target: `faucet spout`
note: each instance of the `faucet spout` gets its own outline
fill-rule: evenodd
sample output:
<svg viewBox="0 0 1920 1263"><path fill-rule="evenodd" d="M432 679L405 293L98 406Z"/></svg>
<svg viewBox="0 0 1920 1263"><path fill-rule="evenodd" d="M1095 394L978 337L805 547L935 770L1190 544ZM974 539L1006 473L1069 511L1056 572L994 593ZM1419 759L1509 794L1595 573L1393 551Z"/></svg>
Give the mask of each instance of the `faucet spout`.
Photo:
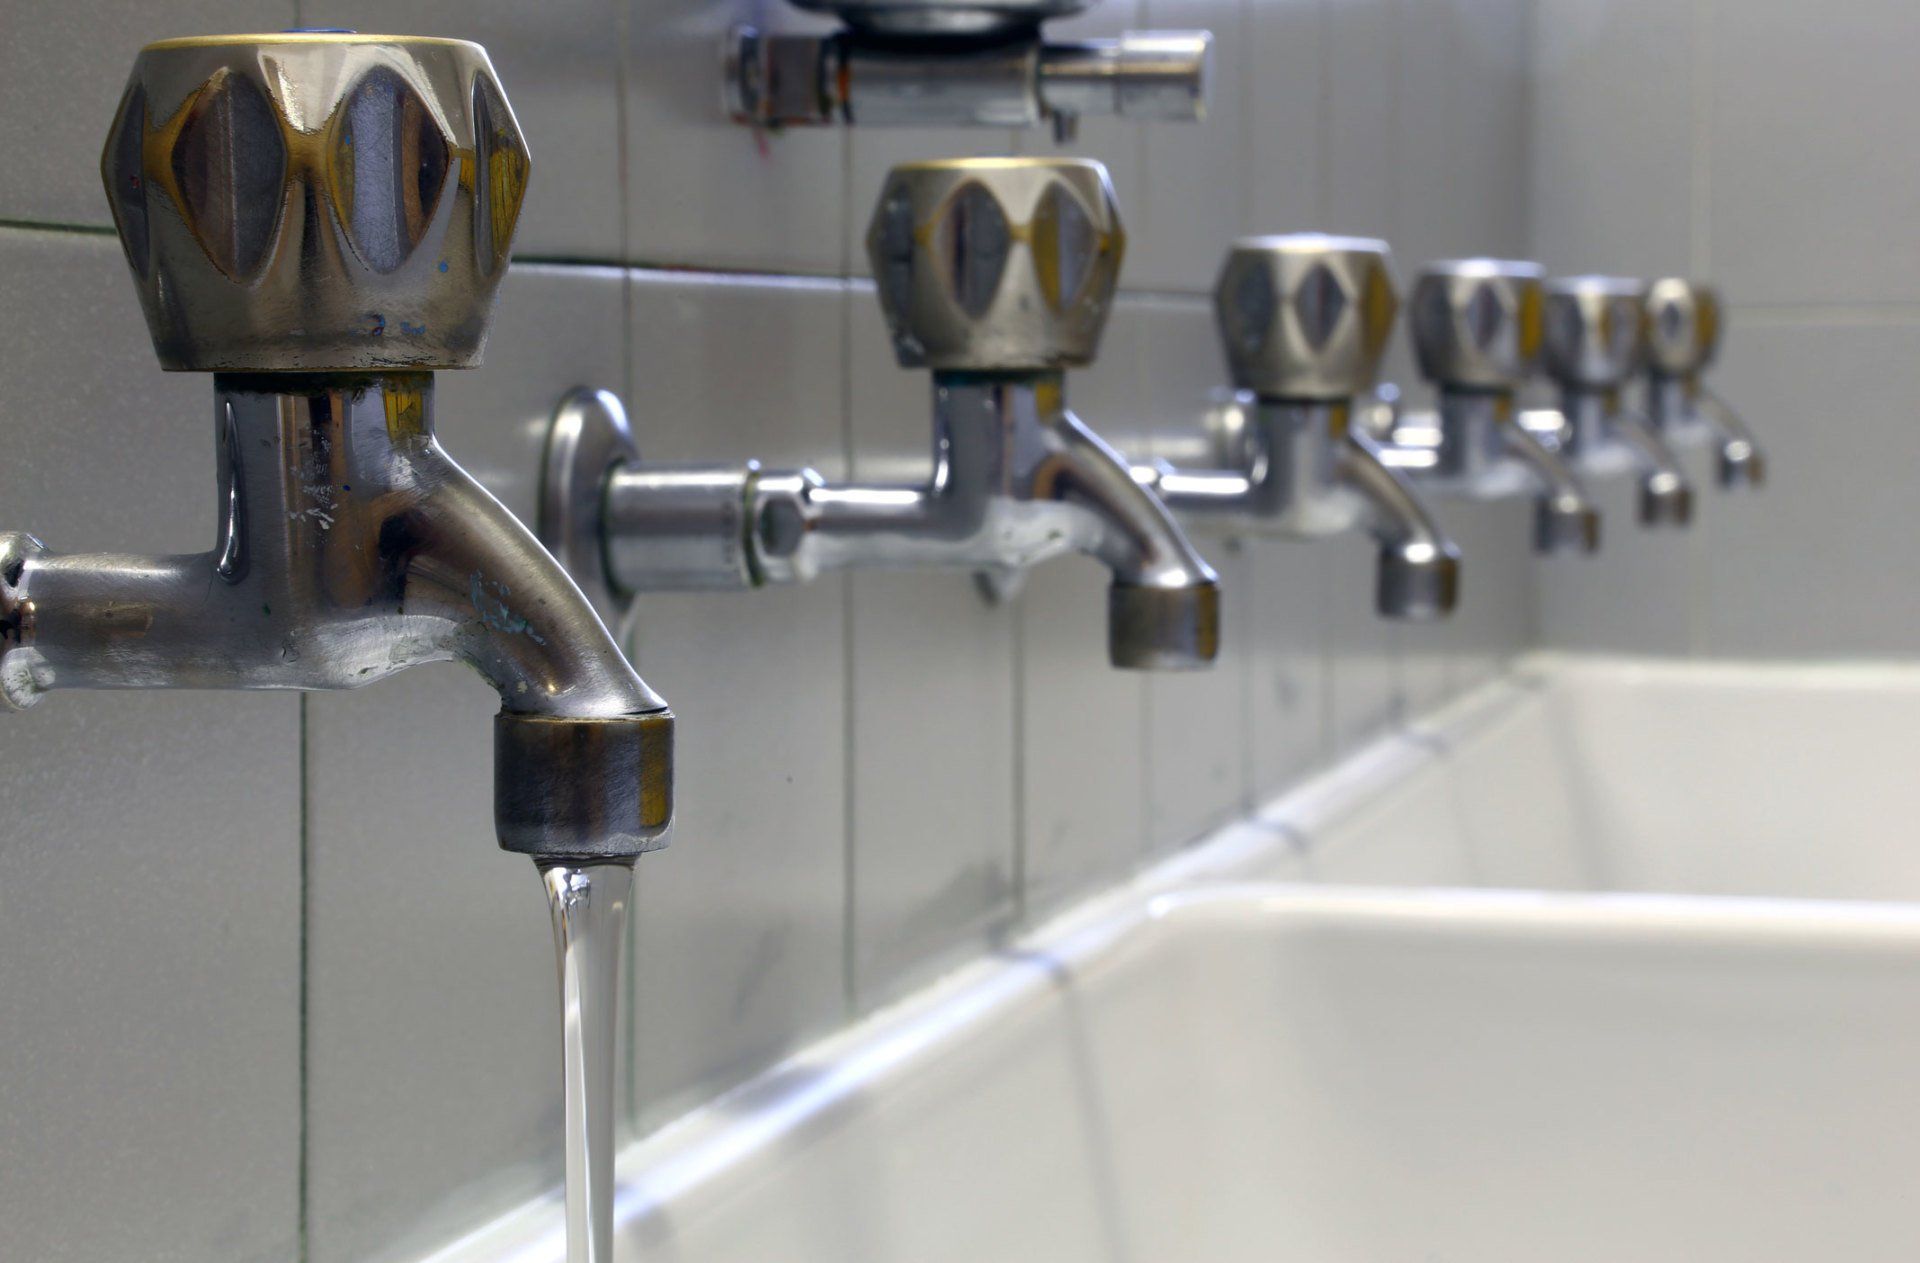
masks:
<svg viewBox="0 0 1920 1263"><path fill-rule="evenodd" d="M758 586L809 580L821 574L854 568L970 570L1003 592L1031 567L1069 552L1085 553L1108 566L1114 577L1109 609L1109 646L1114 665L1148 670L1206 666L1218 653L1218 581L1153 492L1136 484L1125 461L1065 407L1061 373L1022 371L993 373L939 372L933 378L932 467L922 481L891 484L831 482L813 469L767 470L752 462L729 467L659 469L628 457L602 476L568 481L590 489L596 505L577 512L542 511L549 537L565 547L572 536L564 521L605 509L587 549L575 549L576 564L590 568L603 555L613 597L654 589ZM610 424L618 405L599 392L562 409L592 406Z"/></svg>
<svg viewBox="0 0 1920 1263"><path fill-rule="evenodd" d="M1765 482L1767 465L1765 453L1740 414L1716 392L1702 385L1697 396L1701 412L1714 432L1717 442L1717 471L1720 484L1726 488L1763 486Z"/></svg>
<svg viewBox="0 0 1920 1263"><path fill-rule="evenodd" d="M1068 411L1060 407L1046 424L1052 451L1035 469L1034 494L1082 508L1091 528L1086 548L1110 568L1114 579L1109 591L1109 654L1115 666L1151 669L1181 669L1205 666L1217 655L1219 635L1219 592L1217 576L1189 542L1158 497L1137 482L1127 461Z"/></svg>
<svg viewBox="0 0 1920 1263"><path fill-rule="evenodd" d="M502 846L541 855L631 855L663 844L669 807L671 716L661 698L634 672L571 580L512 515L446 455L434 438L430 374L216 376L220 529L212 551L190 556L59 555L21 534L0 541L0 696L21 708L53 688L215 688L326 690L360 687L424 662L455 660L472 666L502 697L496 728L496 810Z"/></svg>
<svg viewBox="0 0 1920 1263"><path fill-rule="evenodd" d="M1535 500L1534 543L1538 552L1596 551L1599 545L1599 511L1571 466L1536 434L1513 421L1504 421L1493 428L1503 453L1519 461L1539 490Z"/></svg>
<svg viewBox="0 0 1920 1263"><path fill-rule="evenodd" d="M1562 393L1562 410L1544 414L1560 420L1564 443L1551 449L1566 452L1577 466L1589 474L1606 474L1630 467L1639 476L1638 519L1643 526L1686 526L1692 515L1692 486L1684 465L1659 428L1645 413L1623 406L1617 386L1595 389L1569 383Z"/></svg>
<svg viewBox="0 0 1920 1263"><path fill-rule="evenodd" d="M1612 432L1632 454L1640 476L1637 513L1641 524L1647 526L1685 526L1691 521L1692 507L1691 485L1678 456L1645 416L1635 411L1623 409L1614 413L1611 420Z"/></svg>
<svg viewBox="0 0 1920 1263"><path fill-rule="evenodd" d="M1455 604L1459 555L1404 474L1387 463L1379 444L1355 424L1349 402L1305 402L1256 398L1235 404L1233 429L1214 437L1222 468L1189 469L1161 460L1132 467L1133 481L1153 491L1170 510L1234 531L1300 539L1322 538L1365 528L1382 544L1378 569L1378 610L1385 617L1422 620L1449 614Z"/></svg>
<svg viewBox="0 0 1920 1263"><path fill-rule="evenodd" d="M1377 608L1383 616L1416 620L1436 619L1450 612L1457 602L1460 553L1453 541L1446 535L1405 475L1387 463L1380 443L1360 427L1350 427L1338 447L1334 471L1338 482L1360 496L1368 507L1369 531L1380 545L1376 599Z"/></svg>

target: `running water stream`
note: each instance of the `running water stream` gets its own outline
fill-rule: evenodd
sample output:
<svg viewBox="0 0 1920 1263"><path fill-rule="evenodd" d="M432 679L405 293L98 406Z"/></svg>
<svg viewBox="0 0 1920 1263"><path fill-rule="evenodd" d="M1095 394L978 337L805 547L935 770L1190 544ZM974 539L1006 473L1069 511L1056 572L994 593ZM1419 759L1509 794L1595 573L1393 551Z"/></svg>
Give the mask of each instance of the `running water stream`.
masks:
<svg viewBox="0 0 1920 1263"><path fill-rule="evenodd" d="M565 1202L568 1263L613 1263L614 1080L620 968L633 876L633 858L542 862L540 870L550 907L561 991L565 1098Z"/></svg>

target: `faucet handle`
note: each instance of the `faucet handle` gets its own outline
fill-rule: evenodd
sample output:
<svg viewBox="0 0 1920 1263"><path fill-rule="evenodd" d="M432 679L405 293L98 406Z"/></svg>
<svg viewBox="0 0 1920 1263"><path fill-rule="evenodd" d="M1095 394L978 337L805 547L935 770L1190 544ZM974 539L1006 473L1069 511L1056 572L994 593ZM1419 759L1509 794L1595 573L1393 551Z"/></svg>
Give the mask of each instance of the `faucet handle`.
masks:
<svg viewBox="0 0 1920 1263"><path fill-rule="evenodd" d="M1504 393L1517 389L1531 372L1540 347L1543 268L1531 262L1479 258L1432 263L1421 269L1412 292L1408 314L1416 355L1422 374L1441 388Z"/></svg>
<svg viewBox="0 0 1920 1263"><path fill-rule="evenodd" d="M1039 371L1086 365L1093 359L1111 303L1126 240L1106 168L1088 159L980 158L911 163L895 167L887 177L866 240L880 300L901 366L966 371Z"/></svg>
<svg viewBox="0 0 1920 1263"><path fill-rule="evenodd" d="M1553 279L1545 284L1542 354L1545 369L1563 389L1605 392L1619 388L1639 369L1646 350L1645 284L1635 279L1592 275Z"/></svg>
<svg viewBox="0 0 1920 1263"><path fill-rule="evenodd" d="M494 290L506 266L529 170L528 151L482 47L465 41L340 33L288 33L165 40L139 53L102 155L102 178L161 364L171 371L312 371L459 368L479 363Z"/></svg>
<svg viewBox="0 0 1920 1263"><path fill-rule="evenodd" d="M1648 365L1655 376L1682 378L1693 377L1709 365L1716 354L1722 324L1719 294L1712 286L1674 277L1657 279L1647 288L1645 302L1648 325Z"/></svg>
<svg viewBox="0 0 1920 1263"><path fill-rule="evenodd" d="M1391 277L1389 246L1380 240L1302 233L1243 238L1235 242L1224 263L1214 293L1216 318L1234 385L1266 399L1338 402L1372 388L1399 304Z"/></svg>

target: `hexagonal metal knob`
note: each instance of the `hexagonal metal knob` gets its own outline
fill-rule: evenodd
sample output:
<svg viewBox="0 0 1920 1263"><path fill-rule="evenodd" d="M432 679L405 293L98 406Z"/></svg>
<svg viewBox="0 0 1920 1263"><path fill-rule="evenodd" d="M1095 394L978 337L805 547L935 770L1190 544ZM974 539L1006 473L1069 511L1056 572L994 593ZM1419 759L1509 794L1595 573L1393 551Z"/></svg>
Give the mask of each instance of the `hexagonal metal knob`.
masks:
<svg viewBox="0 0 1920 1263"><path fill-rule="evenodd" d="M1243 238L1228 253L1215 288L1215 315L1234 386L1271 400L1338 401L1372 388L1399 307L1385 241L1303 233Z"/></svg>
<svg viewBox="0 0 1920 1263"><path fill-rule="evenodd" d="M1424 376L1441 387L1465 391L1510 392L1518 388L1533 369L1540 345L1543 270L1532 262L1486 259L1470 259L1429 263L1418 275L1409 305L1409 319L1417 361Z"/></svg>
<svg viewBox="0 0 1920 1263"><path fill-rule="evenodd" d="M1670 277L1657 280L1647 287L1645 303L1648 331L1648 366L1658 376L1682 378L1694 376L1708 366L1716 353L1722 325L1720 297L1711 285Z"/></svg>
<svg viewBox="0 0 1920 1263"><path fill-rule="evenodd" d="M480 360L493 294L505 268L531 165L524 141L483 49L465 41L407 37L293 33L167 40L140 52L101 159L103 180L163 368L206 371L350 371L470 367Z"/></svg>
<svg viewBox="0 0 1920 1263"><path fill-rule="evenodd" d="M1085 365L1093 359L1107 317L1126 241L1107 171L1098 162L1068 159L986 158L910 163L890 171L868 233L867 244L880 300L901 366L963 371L1038 371Z"/></svg>
<svg viewBox="0 0 1920 1263"><path fill-rule="evenodd" d="M1602 276L1555 278L1545 285L1542 361L1547 371L1565 390L1608 391L1624 385L1640 367L1646 351L1645 285L1636 279Z"/></svg>

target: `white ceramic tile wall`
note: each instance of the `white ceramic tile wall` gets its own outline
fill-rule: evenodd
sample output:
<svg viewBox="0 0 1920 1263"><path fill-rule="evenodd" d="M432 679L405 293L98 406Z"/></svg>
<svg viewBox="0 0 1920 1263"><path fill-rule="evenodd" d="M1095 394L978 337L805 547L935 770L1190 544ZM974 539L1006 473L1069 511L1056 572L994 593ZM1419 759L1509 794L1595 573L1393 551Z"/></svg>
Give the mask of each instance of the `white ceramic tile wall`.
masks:
<svg viewBox="0 0 1920 1263"><path fill-rule="evenodd" d="M1247 808L1246 713L1248 645L1244 635L1236 641L1230 632L1247 627L1246 549L1212 535L1195 536L1221 580L1223 637L1219 657L1212 671L1155 673L1146 679L1150 846L1161 851L1186 843ZM1157 297L1141 304L1139 361L1146 372L1132 425L1158 434L1143 443L1146 455L1160 456L1170 433L1194 431L1216 397L1224 374L1209 301L1199 298ZM1155 425L1154 418L1175 419L1175 426Z"/></svg>
<svg viewBox="0 0 1920 1263"><path fill-rule="evenodd" d="M342 697L64 696L21 718L14 835L0 839L0 1008L51 1015L0 1045L0 1136L0 1214L0 1254L50 1258L408 1260L477 1217L556 1180L550 944L528 865L488 845L487 691L446 667ZM1227 582L1227 655L1215 673L1170 681L1105 666L1104 572L1078 557L1049 565L1010 606L986 605L963 576L862 574L781 592L650 597L636 621L635 658L680 714L679 836L640 867L628 1125L645 1128L1238 810L1405 713L1490 673L1531 635L1522 518L1495 509L1460 521L1472 576L1459 620L1430 635L1391 631L1372 616L1370 545L1203 542ZM894 477L926 467L927 378L894 368L868 286L860 237L886 165L907 156L1056 148L1043 134L802 132L760 141L718 120L711 41L732 20L798 27L798 13L760 0L584 0L566 5L328 0L152 6L0 0L0 165L0 221L47 227L0 229L0 424L22 454L0 469L0 501L56 546L202 547L212 525L210 442L202 430L75 424L75 414L169 416L200 426L207 382L155 370L97 185L97 148L137 43L182 31L339 24L472 36L488 43L534 152L533 190L484 369L442 377L439 425L450 449L518 512L529 512L541 430L557 393L579 383L621 389L649 456L808 462L831 474ZM1148 24L1212 24L1222 43L1213 121L1199 130L1088 120L1074 151L1109 161L1133 237L1123 296L1098 365L1074 375L1069 399L1104 435L1140 455L1158 429L1193 425L1222 372L1205 297L1230 234L1315 227L1405 236L1403 273L1427 253L1520 248L1525 170L1513 52L1526 38L1522 0L1426 7L1412 0L1109 0L1059 33L1104 34ZM41 840L80 834L97 873Z"/></svg>
<svg viewBox="0 0 1920 1263"><path fill-rule="evenodd" d="M1214 35L1212 98L1204 127L1173 123L1141 124L1142 179L1134 197L1128 270L1133 286L1172 293L1209 290L1226 242L1250 230L1252 181L1247 108L1251 56L1245 29L1250 0L1141 0L1142 24L1163 29L1209 29Z"/></svg>
<svg viewBox="0 0 1920 1263"><path fill-rule="evenodd" d="M847 815L847 583L831 578L802 587L749 593L674 593L648 600L637 619L635 661L677 710L676 843L642 863L636 901L635 1079L642 1126L724 1087L842 1017ZM833 478L845 475L843 389L848 291L839 280L704 277L641 272L632 284L631 417L643 450L664 461L759 459L771 465L812 465Z"/></svg>
<svg viewBox="0 0 1920 1263"><path fill-rule="evenodd" d="M159 6L147 0L0 0L0 152L7 158L7 176L0 184L0 222L109 227L113 221L100 184L99 155L138 49L156 39L219 31L280 30L297 24L295 0L184 0Z"/></svg>
<svg viewBox="0 0 1920 1263"><path fill-rule="evenodd" d="M1533 80L1527 198L1533 255L1554 272L1611 272L1650 276L1686 273L1689 269L1693 216L1691 153L1694 145L1693 50L1696 4L1688 0L1535 0L1530 64Z"/></svg>
<svg viewBox="0 0 1920 1263"><path fill-rule="evenodd" d="M1730 305L1722 359L1710 380L1745 413L1772 455L1769 487L1754 495L1703 488L1690 540L1639 537L1616 513L1609 532L1615 544L1587 584L1539 567L1540 634L1551 645L1636 651L1775 656L1913 655L1915 564L1902 524L1910 519L1914 340L1920 329L1920 240L1912 232L1920 191L1909 164L1888 160L1916 143L1908 61L1920 33L1920 11L1901 0L1840 0L1815 6L1790 0L1539 0L1533 27L1530 216L1535 250L1554 267L1711 276ZM1608 492L1625 509L1631 492Z"/></svg>
<svg viewBox="0 0 1920 1263"><path fill-rule="evenodd" d="M5 827L0 827L0 1221L0 1256L27 1259L266 1259L295 1255L300 1134L300 715L294 696L60 692L8 720ZM0 228L0 437L0 496L12 529L29 528L53 550L205 550L214 539L213 412L207 379L156 371L118 243L105 237Z"/></svg>
<svg viewBox="0 0 1920 1263"><path fill-rule="evenodd" d="M989 602L966 573L866 571L850 575L851 734L851 881L852 991L863 1008L892 996L944 964L977 952L1004 934L1017 912L1015 810L1015 660L1017 604ZM849 334L849 389L854 476L870 482L923 479L931 467L931 377L926 371L899 368L870 287L856 293Z"/></svg>
<svg viewBox="0 0 1920 1263"><path fill-rule="evenodd" d="M795 129L770 137L731 125L721 114L717 66L720 35L738 21L778 31L811 29L821 24L773 0L625 0L627 61L625 98L628 258L643 263L828 274L844 271L848 238L844 226L850 211L845 186L850 137L839 129Z"/></svg>
<svg viewBox="0 0 1920 1263"><path fill-rule="evenodd" d="M1015 646L1018 675L1019 814L1024 912L1034 918L1110 881L1112 875L1139 863L1149 850L1146 714L1147 678L1140 673L1116 671L1108 664L1106 634L1108 572L1087 558L1060 558L1032 576L1020 600ZM1144 372L1147 303L1130 297L1118 306L1108 322L1098 362L1068 378L1068 406L1117 445L1138 450L1146 445L1139 401Z"/></svg>

